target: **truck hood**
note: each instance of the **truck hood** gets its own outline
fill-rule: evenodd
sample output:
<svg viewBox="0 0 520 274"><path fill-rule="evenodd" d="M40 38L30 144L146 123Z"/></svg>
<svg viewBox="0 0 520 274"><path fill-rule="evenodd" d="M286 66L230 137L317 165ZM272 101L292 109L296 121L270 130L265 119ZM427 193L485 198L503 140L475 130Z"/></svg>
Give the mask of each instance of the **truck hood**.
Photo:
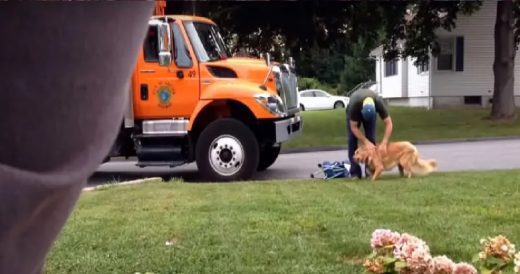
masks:
<svg viewBox="0 0 520 274"><path fill-rule="evenodd" d="M269 68L266 64L264 60L255 58L231 58L223 60L206 63L205 65L209 67L224 67L233 71L237 74L238 78L251 81L260 84L263 82L269 70Z"/></svg>
<svg viewBox="0 0 520 274"><path fill-rule="evenodd" d="M261 89L258 84L248 81L238 79L233 81L225 81L217 82L208 87L205 91L201 96L201 99L205 100L212 99L218 99L241 98L253 98L255 95L268 93L270 92Z"/></svg>

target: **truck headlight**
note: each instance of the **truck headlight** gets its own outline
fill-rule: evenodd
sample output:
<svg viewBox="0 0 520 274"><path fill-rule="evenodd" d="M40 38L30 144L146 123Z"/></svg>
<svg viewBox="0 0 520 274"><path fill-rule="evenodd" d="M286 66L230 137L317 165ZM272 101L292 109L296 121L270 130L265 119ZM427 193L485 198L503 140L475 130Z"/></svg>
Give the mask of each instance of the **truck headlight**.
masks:
<svg viewBox="0 0 520 274"><path fill-rule="evenodd" d="M261 105L267 110L272 113L281 116L285 115L284 114L284 107L282 99L277 95L265 94L256 94L255 97L256 101Z"/></svg>

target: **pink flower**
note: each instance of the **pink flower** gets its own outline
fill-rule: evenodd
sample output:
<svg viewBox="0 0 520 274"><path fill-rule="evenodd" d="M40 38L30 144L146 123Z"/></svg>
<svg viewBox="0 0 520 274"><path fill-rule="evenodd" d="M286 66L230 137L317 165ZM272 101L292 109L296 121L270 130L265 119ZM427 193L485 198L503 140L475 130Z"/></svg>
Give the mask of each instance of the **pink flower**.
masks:
<svg viewBox="0 0 520 274"><path fill-rule="evenodd" d="M398 259L402 260L406 262L408 266L404 271L406 273L415 273L420 274L427 273L432 259L431 257L429 248L426 243L422 240L412 235L404 233L396 244L394 251L394 256Z"/></svg>
<svg viewBox="0 0 520 274"><path fill-rule="evenodd" d="M386 246L393 245L398 241L400 237L399 233L393 232L391 230L383 229L377 229L372 233L371 246L373 249L377 249L382 248Z"/></svg>
<svg viewBox="0 0 520 274"><path fill-rule="evenodd" d="M462 262L462 263L455 264L453 273L456 274L478 274L477 270L476 269L473 265L466 263Z"/></svg>
<svg viewBox="0 0 520 274"><path fill-rule="evenodd" d="M437 256L432 259L432 260L430 264L430 273L433 274L452 274L454 270L455 265L452 260L445 256Z"/></svg>
<svg viewBox="0 0 520 274"><path fill-rule="evenodd" d="M398 258L403 258L410 257L415 250L420 250L421 252L429 254L429 248L426 243L422 240L412 235L405 233L403 233L395 245L394 256Z"/></svg>

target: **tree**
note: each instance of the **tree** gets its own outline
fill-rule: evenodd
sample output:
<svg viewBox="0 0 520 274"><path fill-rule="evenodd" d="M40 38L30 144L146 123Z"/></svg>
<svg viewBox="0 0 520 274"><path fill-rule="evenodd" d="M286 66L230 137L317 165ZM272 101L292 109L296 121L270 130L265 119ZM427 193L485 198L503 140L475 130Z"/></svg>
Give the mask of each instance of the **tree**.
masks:
<svg viewBox="0 0 520 274"><path fill-rule="evenodd" d="M516 52L518 48L519 36L519 1L506 0L497 2L497 10L494 36L495 52L495 58L493 66L494 78L494 86L493 101L491 113L491 118L495 120L510 119L516 119L516 110L514 96L514 63Z"/></svg>
<svg viewBox="0 0 520 274"><path fill-rule="evenodd" d="M283 36L285 47L297 61L301 54L317 44L321 48L326 48L345 35L342 29L346 16L343 2L326 2L314 0L312 1L271 1L267 2L261 1L245 1L241 2L227 1L197 1L193 5L186 2L174 2L167 7L167 13L178 13L191 14L195 8L196 14L212 18L221 28L224 35L228 36L237 35L236 48L244 46L248 47L253 46L260 49L269 49L277 36ZM261 33L258 35L250 35L255 33Z"/></svg>

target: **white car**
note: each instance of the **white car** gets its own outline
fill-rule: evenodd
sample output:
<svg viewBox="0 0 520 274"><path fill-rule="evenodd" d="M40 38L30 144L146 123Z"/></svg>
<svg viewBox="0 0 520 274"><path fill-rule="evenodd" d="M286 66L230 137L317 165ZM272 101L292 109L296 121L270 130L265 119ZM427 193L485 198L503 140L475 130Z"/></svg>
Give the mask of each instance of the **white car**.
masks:
<svg viewBox="0 0 520 274"><path fill-rule="evenodd" d="M308 90L303 90L298 93L299 104L302 111L309 110L322 110L331 109L344 108L348 105L349 101L349 97L332 95L322 90L316 89L306 89Z"/></svg>

